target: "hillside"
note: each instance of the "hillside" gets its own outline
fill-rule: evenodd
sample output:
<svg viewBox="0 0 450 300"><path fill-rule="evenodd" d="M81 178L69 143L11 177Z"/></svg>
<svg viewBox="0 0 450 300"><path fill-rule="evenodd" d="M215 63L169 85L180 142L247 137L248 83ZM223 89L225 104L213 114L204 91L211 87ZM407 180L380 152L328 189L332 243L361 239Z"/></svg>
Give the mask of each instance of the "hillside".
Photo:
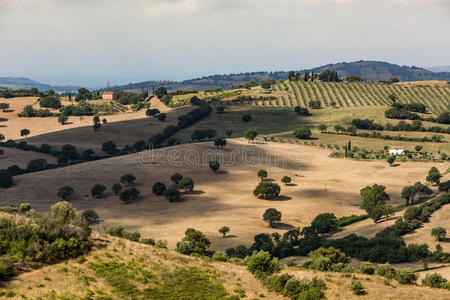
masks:
<svg viewBox="0 0 450 300"><path fill-rule="evenodd" d="M70 85L64 86L55 86L38 82L37 81L22 77L0 77L0 89L4 89L8 88L15 89L25 89L36 88L41 91L47 91L51 89L60 92L69 92L76 91L80 86L74 86Z"/></svg>
<svg viewBox="0 0 450 300"><path fill-rule="evenodd" d="M386 80L392 77L397 77L402 81L429 80L450 80L450 72L444 72L436 73L422 68L416 67L401 66L385 62L369 61L357 61L357 62L330 64L310 69L305 69L298 71L303 74L308 71L320 72L327 69L337 71L340 78L344 78L353 75L358 75L366 81L373 81ZM152 89L160 86L164 86L170 90L198 90L215 89L219 88L224 89L229 89L233 85L238 85L247 82L251 79L259 81L262 79L267 80L268 78L281 79L288 79L288 71L277 71L275 72L253 72L233 74L214 75L191 79L179 82L167 81L148 81L113 87L110 89L125 90L135 90Z"/></svg>

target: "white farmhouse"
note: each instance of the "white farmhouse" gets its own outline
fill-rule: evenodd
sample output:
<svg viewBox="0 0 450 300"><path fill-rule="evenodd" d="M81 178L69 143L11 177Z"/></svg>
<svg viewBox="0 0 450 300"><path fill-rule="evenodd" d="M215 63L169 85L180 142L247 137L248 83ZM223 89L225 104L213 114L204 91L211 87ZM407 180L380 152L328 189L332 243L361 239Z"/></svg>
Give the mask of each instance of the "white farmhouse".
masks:
<svg viewBox="0 0 450 300"><path fill-rule="evenodd" d="M405 147L401 146L390 146L389 153L389 155L403 155L405 150Z"/></svg>

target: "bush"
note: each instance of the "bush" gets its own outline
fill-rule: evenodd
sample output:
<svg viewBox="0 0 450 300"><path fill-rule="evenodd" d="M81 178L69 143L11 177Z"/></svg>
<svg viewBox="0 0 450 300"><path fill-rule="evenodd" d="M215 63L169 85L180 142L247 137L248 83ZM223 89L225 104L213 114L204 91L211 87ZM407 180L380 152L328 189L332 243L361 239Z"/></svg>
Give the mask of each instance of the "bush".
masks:
<svg viewBox="0 0 450 300"><path fill-rule="evenodd" d="M120 225L117 225L110 227L106 230L106 233L112 236L121 237L123 236L123 232L125 229L125 227L124 226L119 224Z"/></svg>
<svg viewBox="0 0 450 300"><path fill-rule="evenodd" d="M114 185L113 183L112 190L114 193L114 194L118 195L122 189L122 187L120 183L115 183Z"/></svg>
<svg viewBox="0 0 450 300"><path fill-rule="evenodd" d="M223 253L219 252L215 252L212 257L212 260L215 261L227 261L227 258Z"/></svg>
<svg viewBox="0 0 450 300"><path fill-rule="evenodd" d="M247 262L247 268L250 273L254 274L256 278L261 278L264 276L271 275L278 272L282 269L282 266L278 259L276 258L271 259L271 255L267 252L261 250L260 252L254 251L253 254L249 258Z"/></svg>
<svg viewBox="0 0 450 300"><path fill-rule="evenodd" d="M359 271L362 274L366 274L371 275L375 274L375 268L371 262L362 262L360 266Z"/></svg>
<svg viewBox="0 0 450 300"><path fill-rule="evenodd" d="M134 175L130 174L124 174L126 175L122 175L120 179L121 182L126 184L126 186L129 186L133 184L133 183L136 179Z"/></svg>
<svg viewBox="0 0 450 300"><path fill-rule="evenodd" d="M401 284L414 284L416 281L418 277L411 269L407 268L401 268L403 269L398 269L396 270L395 279Z"/></svg>
<svg viewBox="0 0 450 300"><path fill-rule="evenodd" d="M447 278L446 280L441 274L435 273L428 273L430 274L426 274L426 276L422 281L422 285L434 288L444 288L447 282Z"/></svg>
<svg viewBox="0 0 450 300"><path fill-rule="evenodd" d="M69 197L74 193L74 189L70 186L64 186L60 188L57 193L57 196L63 200L67 199Z"/></svg>
<svg viewBox="0 0 450 300"><path fill-rule="evenodd" d="M180 183L178 182L184 177L181 174L177 173L176 173L171 176L171 180L176 184Z"/></svg>
<svg viewBox="0 0 450 300"><path fill-rule="evenodd" d="M166 191L166 187L164 183L161 182L157 182L152 186L152 190L155 195L159 196L164 195L164 194Z"/></svg>
<svg viewBox="0 0 450 300"><path fill-rule="evenodd" d="M184 177L179 181L178 186L179 188L184 190L185 193L192 192L194 188L194 183L192 179L188 177Z"/></svg>
<svg viewBox="0 0 450 300"><path fill-rule="evenodd" d="M287 176L283 176L281 179L281 182L286 185L290 183L292 181L291 177Z"/></svg>
<svg viewBox="0 0 450 300"><path fill-rule="evenodd" d="M209 162L209 166L210 168L213 172L217 172L218 171L220 167L220 163L216 160L213 160Z"/></svg>
<svg viewBox="0 0 450 300"><path fill-rule="evenodd" d="M142 235L138 232L132 232L127 230L123 230L122 232L122 236L123 238L134 242L138 242L141 236Z"/></svg>
<svg viewBox="0 0 450 300"><path fill-rule="evenodd" d="M202 255L205 255L211 243L209 239L200 231L196 230L192 228L188 228L185 232L185 235L181 241L177 243L176 251L180 252L180 253L189 255L194 253Z"/></svg>
<svg viewBox="0 0 450 300"><path fill-rule="evenodd" d="M389 264L388 263L386 264L382 264L378 265L376 271L376 275L385 277L389 279L393 279L396 275L396 269Z"/></svg>
<svg viewBox="0 0 450 300"><path fill-rule="evenodd" d="M351 289L353 293L353 294L358 295L362 295L366 294L366 292L361 283L361 281L353 280L351 284Z"/></svg>
<svg viewBox="0 0 450 300"><path fill-rule="evenodd" d="M298 106L297 105L294 109L295 112L299 115L309 116L310 114L307 108Z"/></svg>

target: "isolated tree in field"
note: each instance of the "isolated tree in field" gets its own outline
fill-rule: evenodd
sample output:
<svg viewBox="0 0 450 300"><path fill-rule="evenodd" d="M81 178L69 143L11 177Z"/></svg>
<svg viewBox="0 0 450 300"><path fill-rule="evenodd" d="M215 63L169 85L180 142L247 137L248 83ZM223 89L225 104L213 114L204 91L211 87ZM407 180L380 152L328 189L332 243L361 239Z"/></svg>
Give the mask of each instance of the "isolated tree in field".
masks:
<svg viewBox="0 0 450 300"><path fill-rule="evenodd" d="M268 174L266 170L262 169L261 169L257 172L257 176L262 180L260 181L264 181L264 179L268 177Z"/></svg>
<svg viewBox="0 0 450 300"><path fill-rule="evenodd" d="M395 155L391 155L387 157L387 162L388 162L390 166L392 166L396 159L396 156Z"/></svg>
<svg viewBox="0 0 450 300"><path fill-rule="evenodd" d="M180 200L181 198L181 194L177 185L175 184L168 188L164 194L165 197L171 202L175 202Z"/></svg>
<svg viewBox="0 0 450 300"><path fill-rule="evenodd" d="M0 109L4 112L9 108L9 104L7 103L0 103Z"/></svg>
<svg viewBox="0 0 450 300"><path fill-rule="evenodd" d="M223 148L227 143L226 139L222 138L218 138L214 141L214 145L218 148Z"/></svg>
<svg viewBox="0 0 450 300"><path fill-rule="evenodd" d="M428 175L426 178L426 180L433 183L437 185L440 183L440 178L442 178L442 176L438 169L435 167L433 167L429 170Z"/></svg>
<svg viewBox="0 0 450 300"><path fill-rule="evenodd" d="M98 222L99 216L96 211L91 209L86 209L82 214L82 215L86 220L89 224L93 224Z"/></svg>
<svg viewBox="0 0 450 300"><path fill-rule="evenodd" d="M384 216L388 215L392 212L392 208L385 203L390 200L390 197L385 191L386 186L375 184L372 186L367 186L359 191L362 199L360 206L363 209L368 213L369 217L373 219L375 223Z"/></svg>
<svg viewBox="0 0 450 300"><path fill-rule="evenodd" d="M209 164L210 169L214 172L217 172L218 171L220 167L220 163L216 160L212 160L214 161L210 161Z"/></svg>
<svg viewBox="0 0 450 300"><path fill-rule="evenodd" d="M281 222L282 215L281 212L274 208L270 208L266 210L263 215L263 220L268 223L272 228L274 224L278 222Z"/></svg>
<svg viewBox="0 0 450 300"><path fill-rule="evenodd" d="M250 129L249 129L244 132L244 136L248 141L249 142L254 140L258 134L257 134L256 130Z"/></svg>
<svg viewBox="0 0 450 300"><path fill-rule="evenodd" d="M171 178L172 182L175 182L173 183L178 184L181 180L182 178L183 180L183 176L181 174L177 173L176 173L172 175Z"/></svg>
<svg viewBox="0 0 450 300"><path fill-rule="evenodd" d="M258 198L265 199L272 199L278 197L279 194L281 189L279 185L275 183L269 182L260 182L256 187L253 192L254 196Z"/></svg>
<svg viewBox="0 0 450 300"><path fill-rule="evenodd" d="M252 120L252 116L248 114L244 114L242 117L242 121L245 122L250 122Z"/></svg>
<svg viewBox="0 0 450 300"><path fill-rule="evenodd" d="M122 185L119 183L115 183L114 185L113 183L112 190L116 196L117 195L118 195L122 189Z"/></svg>
<svg viewBox="0 0 450 300"><path fill-rule="evenodd" d="M281 182L286 185L290 183L291 183L292 180L291 177L287 176L283 176L281 179Z"/></svg>
<svg viewBox="0 0 450 300"><path fill-rule="evenodd" d="M310 129L305 127L302 127L297 129L293 132L294 136L300 139L308 139L310 138L312 134Z"/></svg>
<svg viewBox="0 0 450 300"><path fill-rule="evenodd" d="M7 188L12 186L13 184L13 177L10 172L9 172L5 170L0 170L0 187L3 188Z"/></svg>
<svg viewBox="0 0 450 300"><path fill-rule="evenodd" d="M233 130L231 129L226 129L225 132L224 132L227 137L231 137L233 133Z"/></svg>
<svg viewBox="0 0 450 300"><path fill-rule="evenodd" d="M222 227L218 230L223 236L224 237L230 232L230 228L228 226L224 226Z"/></svg>
<svg viewBox="0 0 450 300"><path fill-rule="evenodd" d="M23 136L27 137L30 133L30 130L26 129L22 129L20 132L20 134L23 138Z"/></svg>
<svg viewBox="0 0 450 300"><path fill-rule="evenodd" d="M436 228L432 228L431 235L432 237L436 238L437 241L443 241L445 239L446 235L446 229L442 227L434 227Z"/></svg>
<svg viewBox="0 0 450 300"><path fill-rule="evenodd" d="M319 129L321 133L323 133L327 130L327 126L326 125L322 123L323 124L319 124L318 127L318 131Z"/></svg>
<svg viewBox="0 0 450 300"><path fill-rule="evenodd" d="M332 213L323 213L316 216L311 223L311 228L313 228L317 233L322 234L332 232L336 230L338 228L336 216Z"/></svg>
<svg viewBox="0 0 450 300"><path fill-rule="evenodd" d="M127 186L129 186L133 184L133 183L136 179L134 175L130 174L125 174L121 176L120 181L126 185Z"/></svg>
<svg viewBox="0 0 450 300"><path fill-rule="evenodd" d="M127 189L120 193L120 200L121 200L126 204L130 203L136 200L138 197L140 193L137 189L133 187L134 188Z"/></svg>
<svg viewBox="0 0 450 300"><path fill-rule="evenodd" d="M91 190L91 195L96 198L100 198L102 197L104 192L106 191L106 187L105 186L100 184L95 184Z"/></svg>
<svg viewBox="0 0 450 300"><path fill-rule="evenodd" d="M65 200L69 197L74 193L74 191L73 187L69 186L64 186L58 189L57 196L63 200Z"/></svg>
<svg viewBox="0 0 450 300"><path fill-rule="evenodd" d="M419 145L416 145L415 148L416 152L420 152L421 151L423 147Z"/></svg>
<svg viewBox="0 0 450 300"><path fill-rule="evenodd" d="M62 125L66 124L66 123L68 119L69 118L65 115L61 114L58 118L58 122Z"/></svg>
<svg viewBox="0 0 450 300"><path fill-rule="evenodd" d="M155 195L160 196L164 195L164 194L166 191L166 187L164 183L160 182L156 182L152 187L152 190Z"/></svg>
<svg viewBox="0 0 450 300"><path fill-rule="evenodd" d="M180 189L184 190L185 193L192 192L194 188L194 184L193 180L189 177L184 177L179 181L178 185Z"/></svg>
<svg viewBox="0 0 450 300"><path fill-rule="evenodd" d="M2 134L0 134L0 142L3 142L5 140L5 136Z"/></svg>

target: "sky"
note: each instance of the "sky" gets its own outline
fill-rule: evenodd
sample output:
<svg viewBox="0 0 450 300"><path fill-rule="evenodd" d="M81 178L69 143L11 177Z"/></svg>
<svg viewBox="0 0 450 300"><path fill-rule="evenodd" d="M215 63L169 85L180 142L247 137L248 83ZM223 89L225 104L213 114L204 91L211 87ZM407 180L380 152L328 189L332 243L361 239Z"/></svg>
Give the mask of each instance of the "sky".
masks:
<svg viewBox="0 0 450 300"><path fill-rule="evenodd" d="M76 84L91 87L104 87L109 80L111 85L150 80L181 80L209 75L258 71L298 70L342 61L371 60L385 61L402 65L431 66L450 65L450 0L83 0L0 0L0 77L7 76L27 77L41 82L53 84Z"/></svg>

